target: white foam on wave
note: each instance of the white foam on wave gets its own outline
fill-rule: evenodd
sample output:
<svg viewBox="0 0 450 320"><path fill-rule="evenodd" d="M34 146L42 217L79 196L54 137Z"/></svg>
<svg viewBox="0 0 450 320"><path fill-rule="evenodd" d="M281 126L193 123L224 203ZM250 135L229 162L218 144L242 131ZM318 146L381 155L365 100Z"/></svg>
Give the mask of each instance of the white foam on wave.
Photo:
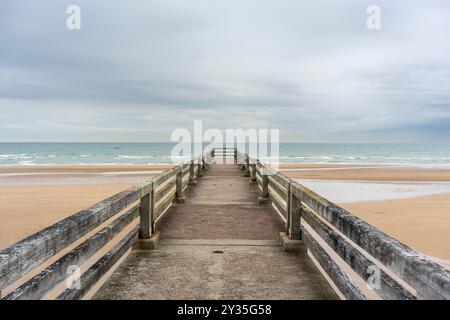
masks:
<svg viewBox="0 0 450 320"><path fill-rule="evenodd" d="M321 171L340 170L348 170L363 169L367 169L380 168L380 166L357 166L353 167L332 167L312 168L282 168L279 170L283 172L312 171Z"/></svg>
<svg viewBox="0 0 450 320"><path fill-rule="evenodd" d="M40 172L18 173L0 173L0 177L9 177L32 176L39 176L46 175L52 176L52 175L56 176L61 175L63 176L68 175L75 175L79 176L84 175L93 176L97 175L106 176L111 176L134 175L157 174L162 173L162 170L144 170L142 171L122 171L100 172L91 172L93 173L87 172Z"/></svg>
<svg viewBox="0 0 450 320"><path fill-rule="evenodd" d="M124 155L119 155L113 159L151 159L155 157L153 156L148 155L142 156L125 155Z"/></svg>

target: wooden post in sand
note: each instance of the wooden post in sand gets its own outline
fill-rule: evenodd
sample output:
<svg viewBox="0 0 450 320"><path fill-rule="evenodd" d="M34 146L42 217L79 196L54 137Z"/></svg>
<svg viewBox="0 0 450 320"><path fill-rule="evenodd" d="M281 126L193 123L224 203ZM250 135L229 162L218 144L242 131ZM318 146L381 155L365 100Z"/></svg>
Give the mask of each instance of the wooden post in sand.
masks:
<svg viewBox="0 0 450 320"><path fill-rule="evenodd" d="M139 239L150 239L154 230L153 231L154 217L154 197L153 184L154 183L150 182L150 187L148 191L140 199L140 218Z"/></svg>

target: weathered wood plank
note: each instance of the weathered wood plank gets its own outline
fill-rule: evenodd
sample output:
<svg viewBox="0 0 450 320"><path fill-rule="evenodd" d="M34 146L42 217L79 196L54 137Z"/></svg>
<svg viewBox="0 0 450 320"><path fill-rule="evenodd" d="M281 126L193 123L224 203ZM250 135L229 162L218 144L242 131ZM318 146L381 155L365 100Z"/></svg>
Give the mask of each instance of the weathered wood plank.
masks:
<svg viewBox="0 0 450 320"><path fill-rule="evenodd" d="M302 209L302 218L327 244L353 269L363 280L367 281L372 274L368 271L373 267L378 268L374 262L369 259L343 237L330 227L319 219L310 209L303 206ZM374 291L383 299L389 299L414 300L417 298L402 286L394 279L381 269L380 269L380 287L378 288L374 287Z"/></svg>
<svg viewBox="0 0 450 320"><path fill-rule="evenodd" d="M269 182L268 177L269 176L265 175L260 176L262 177L261 188L262 186L261 194L261 198L268 198L269 196Z"/></svg>
<svg viewBox="0 0 450 320"><path fill-rule="evenodd" d="M156 189L161 185L163 184L168 180L176 176L181 169L179 166L176 166L159 174L152 179L154 189Z"/></svg>
<svg viewBox="0 0 450 320"><path fill-rule="evenodd" d="M154 190L151 190L150 192L141 197L140 202L140 220L139 239L150 239L154 230L153 231L154 215L154 207L155 203L154 194Z"/></svg>
<svg viewBox="0 0 450 320"><path fill-rule="evenodd" d="M167 196L167 197L155 205L155 220L160 218L161 215L161 213L162 215L169 205L170 206L175 198L175 186L173 186L172 190Z"/></svg>
<svg viewBox="0 0 450 320"><path fill-rule="evenodd" d="M170 180L167 180L165 184L160 186L161 187L157 190L155 190L154 199L155 199L155 203L157 203L162 199L173 189L174 185L176 185L176 176L172 177L171 176Z"/></svg>
<svg viewBox="0 0 450 320"><path fill-rule="evenodd" d="M257 175L256 181L257 181L259 187L262 187L262 178L261 177Z"/></svg>
<svg viewBox="0 0 450 320"><path fill-rule="evenodd" d="M190 164L184 164L182 166L183 168L182 172L184 176L188 171L189 173L190 168Z"/></svg>
<svg viewBox="0 0 450 320"><path fill-rule="evenodd" d="M181 171L176 175L176 198L181 199L185 196L184 195L183 190L184 192L183 185L183 175Z"/></svg>
<svg viewBox="0 0 450 320"><path fill-rule="evenodd" d="M67 276L67 269L71 266L75 265L80 266L116 236L130 224L139 217L140 210L139 206L135 206L113 222L108 226L104 228L71 251L59 259L37 275L32 278L4 298L6 300L33 300L40 299L57 284L64 280Z"/></svg>
<svg viewBox="0 0 450 320"><path fill-rule="evenodd" d="M296 240L301 240L302 237L300 223L303 211L302 210L301 201L290 192L289 193L290 200L289 205L287 210L289 213L287 221L287 227L289 239Z"/></svg>
<svg viewBox="0 0 450 320"><path fill-rule="evenodd" d="M128 249L132 247L138 238L138 227L136 227L127 235L111 250L91 267L81 276L80 281L81 284L79 289L66 289L62 294L57 297L57 300L79 300L100 280L102 276L106 274L122 256L126 253Z"/></svg>
<svg viewBox="0 0 450 320"><path fill-rule="evenodd" d="M274 181L273 176L268 176L269 178L269 187L271 187L277 194L277 195L285 201L287 201L288 189L285 188L281 185L275 180Z"/></svg>
<svg viewBox="0 0 450 320"><path fill-rule="evenodd" d="M183 176L182 183L183 190L185 190L187 187L189 183L190 177L188 173L187 175Z"/></svg>
<svg viewBox="0 0 450 320"><path fill-rule="evenodd" d="M297 197L301 198L303 202L321 216L364 250L381 262L404 281L410 285L418 291L418 298L437 299L450 299L450 270L414 250L397 240L389 236L362 220L303 186L295 182L295 188L290 189Z"/></svg>
<svg viewBox="0 0 450 320"><path fill-rule="evenodd" d="M92 206L58 222L29 237L5 249L0 252L0 289L4 288L8 285L14 282L33 269L77 240L140 198L143 187L134 187L117 194Z"/></svg>
<svg viewBox="0 0 450 320"><path fill-rule="evenodd" d="M250 163L251 172L251 176L249 177L251 177L250 181L256 181L257 174L256 171L256 164L252 163L251 165Z"/></svg>
<svg viewBox="0 0 450 320"><path fill-rule="evenodd" d="M195 167L197 167L194 164L194 160L192 160L190 164L189 173L190 180L191 182L195 181L196 177Z"/></svg>
<svg viewBox="0 0 450 320"><path fill-rule="evenodd" d="M361 291L348 277L336 263L333 259L320 245L313 237L306 228L302 227L302 231L303 239L308 249L328 275L342 294L349 300L367 300L367 298Z"/></svg>
<svg viewBox="0 0 450 320"><path fill-rule="evenodd" d="M278 209L285 219L289 218L288 217L287 213L287 209L286 202L282 199L274 192L269 192L269 198L275 206Z"/></svg>
<svg viewBox="0 0 450 320"><path fill-rule="evenodd" d="M270 179L274 181L281 186L285 190L289 188L289 185L293 180L282 175L278 173L276 174L274 174L270 175Z"/></svg>

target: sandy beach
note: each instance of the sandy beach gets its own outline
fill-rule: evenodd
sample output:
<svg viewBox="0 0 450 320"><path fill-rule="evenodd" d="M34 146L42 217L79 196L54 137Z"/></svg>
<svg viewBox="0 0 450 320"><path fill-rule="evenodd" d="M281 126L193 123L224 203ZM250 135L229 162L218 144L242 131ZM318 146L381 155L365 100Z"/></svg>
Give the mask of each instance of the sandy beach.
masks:
<svg viewBox="0 0 450 320"><path fill-rule="evenodd" d="M318 188L318 192L325 195L363 219L419 251L436 258L449 265L450 255L450 168L431 168L363 165L305 165L282 165L283 173L292 178L298 179L306 185ZM169 167L160 165L119 165L89 166L50 165L48 166L22 166L0 167L0 247L5 247L53 223L131 186L143 182L152 176Z"/></svg>
<svg viewBox="0 0 450 320"><path fill-rule="evenodd" d="M0 167L0 248L6 247L58 221L131 186L141 183L170 166L61 166L22 166Z"/></svg>

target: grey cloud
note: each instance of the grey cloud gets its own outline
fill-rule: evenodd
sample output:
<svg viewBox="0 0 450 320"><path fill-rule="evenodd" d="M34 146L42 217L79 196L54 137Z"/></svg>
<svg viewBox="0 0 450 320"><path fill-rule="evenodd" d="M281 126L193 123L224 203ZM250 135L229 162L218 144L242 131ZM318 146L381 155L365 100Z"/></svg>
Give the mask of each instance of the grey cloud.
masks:
<svg viewBox="0 0 450 320"><path fill-rule="evenodd" d="M216 127L276 127L290 140L314 139L318 141L382 139L390 142L391 138L416 141L422 134L423 139L448 139L443 133L450 122L450 41L450 4L446 1L376 1L382 9L382 29L376 32L365 29L366 9L373 1L348 0L342 1L232 1L180 0L158 1L77 1L82 10L82 31L70 31L65 28L65 9L72 1L44 1L31 5L29 1L17 0L3 3L0 13L0 140L62 139L77 140L168 140L172 129L180 126L191 127L193 120L204 120L205 125Z"/></svg>

